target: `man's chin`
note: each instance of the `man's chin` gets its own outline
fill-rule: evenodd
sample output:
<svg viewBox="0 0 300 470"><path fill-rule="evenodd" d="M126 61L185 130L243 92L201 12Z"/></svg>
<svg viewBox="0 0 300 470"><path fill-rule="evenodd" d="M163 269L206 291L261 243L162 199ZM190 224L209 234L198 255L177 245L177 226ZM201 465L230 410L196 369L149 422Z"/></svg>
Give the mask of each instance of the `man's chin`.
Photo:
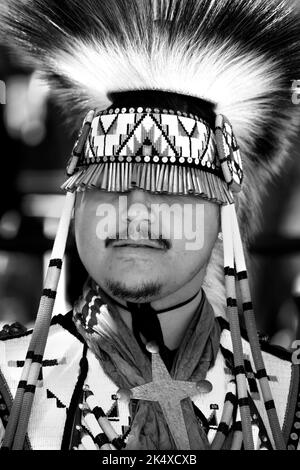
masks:
<svg viewBox="0 0 300 470"><path fill-rule="evenodd" d="M130 279L125 278L120 276L121 277L106 280L103 287L106 292L110 295L121 300L128 302L150 302L156 300L161 297L162 289L162 284L156 280L152 279L143 279L143 282L141 282L141 277L134 277Z"/></svg>

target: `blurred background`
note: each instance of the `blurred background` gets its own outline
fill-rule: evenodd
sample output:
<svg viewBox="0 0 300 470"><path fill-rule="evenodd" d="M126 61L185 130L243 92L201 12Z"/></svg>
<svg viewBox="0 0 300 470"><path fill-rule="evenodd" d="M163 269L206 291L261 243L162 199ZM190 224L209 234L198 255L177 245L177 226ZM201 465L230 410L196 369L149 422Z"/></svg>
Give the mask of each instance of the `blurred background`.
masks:
<svg viewBox="0 0 300 470"><path fill-rule="evenodd" d="M1 153L0 216L0 324L19 322L27 326L32 326L37 312L45 270L47 266L64 200L64 195L60 188L65 179L65 169L76 135L71 135L70 130L64 127L64 121L50 99L47 87L42 84L34 70L26 68L4 48L0 46L0 131ZM65 262L54 313L67 313L78 294L87 275L78 257L74 241L70 234ZM69 272L77 272L70 283Z"/></svg>
<svg viewBox="0 0 300 470"><path fill-rule="evenodd" d="M41 84L35 72L22 66L9 56L8 51L0 46L0 104L1 179L0 190L0 324L18 322L32 327L38 307L44 273L56 231L64 197L59 189L65 178L65 166L75 139L64 126L64 121L52 102L47 88ZM294 339L300 339L300 132L292 147L291 158L279 180L272 183L263 207L264 216L262 230L251 249L255 271L252 281L254 302L259 330L270 337L272 342L290 349ZM79 260L74 242L70 236L64 268L54 313L66 313L80 293L81 287L87 275Z"/></svg>

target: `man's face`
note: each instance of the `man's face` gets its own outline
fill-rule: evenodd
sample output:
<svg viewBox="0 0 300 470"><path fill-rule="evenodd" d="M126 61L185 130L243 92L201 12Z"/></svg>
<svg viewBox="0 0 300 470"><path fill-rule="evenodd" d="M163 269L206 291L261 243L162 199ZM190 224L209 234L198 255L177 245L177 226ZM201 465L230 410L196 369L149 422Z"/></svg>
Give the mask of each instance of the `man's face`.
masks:
<svg viewBox="0 0 300 470"><path fill-rule="evenodd" d="M202 279L219 231L219 206L198 197L190 196L156 195L136 189L126 194L110 193L97 190L83 192L77 196L75 215L75 232L77 245L80 257L90 276L109 294L126 301L149 302L161 299L174 293L197 278Z"/></svg>

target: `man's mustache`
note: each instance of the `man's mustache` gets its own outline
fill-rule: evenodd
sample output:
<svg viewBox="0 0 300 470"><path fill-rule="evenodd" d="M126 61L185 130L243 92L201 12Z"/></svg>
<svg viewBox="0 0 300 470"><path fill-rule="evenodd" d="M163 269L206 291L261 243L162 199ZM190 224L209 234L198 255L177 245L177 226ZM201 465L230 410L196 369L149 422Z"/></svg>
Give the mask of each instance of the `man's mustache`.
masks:
<svg viewBox="0 0 300 470"><path fill-rule="evenodd" d="M157 242L157 244L161 247L166 250L166 249L169 250L172 246L170 241L166 239L161 235L155 236L154 237L150 230L148 233L148 237L143 236L138 240L151 240ZM105 241L105 248L111 246L114 242L122 240L132 240L132 242L137 241L130 238L127 231L127 233L123 234L117 233L113 236L111 237L107 237Z"/></svg>

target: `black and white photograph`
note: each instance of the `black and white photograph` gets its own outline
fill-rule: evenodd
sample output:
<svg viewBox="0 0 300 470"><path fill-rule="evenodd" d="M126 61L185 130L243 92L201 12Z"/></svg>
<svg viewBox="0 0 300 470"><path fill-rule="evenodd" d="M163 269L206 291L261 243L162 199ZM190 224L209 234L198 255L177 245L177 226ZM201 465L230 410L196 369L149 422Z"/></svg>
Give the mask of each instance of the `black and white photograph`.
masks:
<svg viewBox="0 0 300 470"><path fill-rule="evenodd" d="M203 465L200 450L245 451L300 450L300 0L0 0L0 451L71 451L98 451L92 462L104 465Z"/></svg>

